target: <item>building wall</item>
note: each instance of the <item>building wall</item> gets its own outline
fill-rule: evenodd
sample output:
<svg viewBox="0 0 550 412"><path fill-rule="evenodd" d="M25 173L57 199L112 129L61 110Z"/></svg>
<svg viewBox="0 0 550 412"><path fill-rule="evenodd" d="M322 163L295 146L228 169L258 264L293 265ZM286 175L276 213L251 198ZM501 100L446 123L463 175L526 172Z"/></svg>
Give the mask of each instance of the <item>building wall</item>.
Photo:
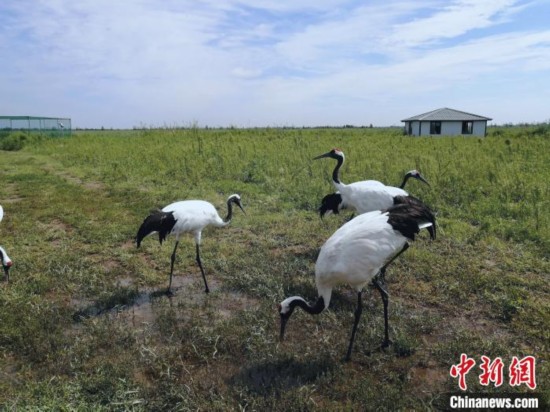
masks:
<svg viewBox="0 0 550 412"><path fill-rule="evenodd" d="M421 125L420 136L426 136L430 135L430 122L421 122ZM442 127L443 129L443 124Z"/></svg>
<svg viewBox="0 0 550 412"><path fill-rule="evenodd" d="M487 122L485 121L474 121L473 126L473 135L478 136L482 136L483 138L486 134L487 128Z"/></svg>
<svg viewBox="0 0 550 412"><path fill-rule="evenodd" d="M413 122L405 122L405 134L413 136L418 136L420 135L420 131L419 126L420 126L420 122L416 121L411 121Z"/></svg>
<svg viewBox="0 0 550 412"><path fill-rule="evenodd" d="M413 121L411 122L405 122L405 133L414 136L451 136L462 135L462 121L441 121L441 135L430 135L430 121ZM471 135L463 135L466 136L485 136L486 130L486 121L473 121L473 131Z"/></svg>

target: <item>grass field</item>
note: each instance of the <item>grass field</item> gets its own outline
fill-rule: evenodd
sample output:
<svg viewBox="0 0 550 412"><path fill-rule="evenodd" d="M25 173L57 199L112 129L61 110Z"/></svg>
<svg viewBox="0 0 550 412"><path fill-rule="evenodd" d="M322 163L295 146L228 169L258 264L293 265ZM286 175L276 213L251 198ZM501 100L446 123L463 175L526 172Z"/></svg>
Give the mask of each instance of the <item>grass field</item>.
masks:
<svg viewBox="0 0 550 412"><path fill-rule="evenodd" d="M71 138L33 139L0 152L1 203L6 213L0 225L0 242L14 262L9 283L0 283L0 410L261 410L420 410L445 408L444 393L458 391L458 383L448 373L464 352L479 364L483 355L502 358L507 368L513 357L536 356L537 394L550 402L549 344L550 340L550 127L492 128L487 138L407 138L397 129L205 129L75 132ZM316 209L322 196L334 190L329 179L335 162L311 158L339 146L347 156L340 176L345 183L372 178L398 186L405 172L417 167L432 185L410 182L407 189L438 211L439 237L432 243L425 232L388 270L391 348L379 350L383 335L383 306L377 290L367 289L352 362L343 362L356 305L356 293L345 285L335 291L330 309L315 318L298 310L289 322L285 343L278 342L279 320L276 306L284 297L299 294L312 301L316 296L313 267L320 247L351 213L319 219ZM225 198L240 192L247 215L236 211L230 227L203 231L202 259L212 293L205 295L190 236L181 241L175 271L175 297L169 298L159 293L167 286L173 238L161 247L155 237L147 238L138 250L132 240L149 209L193 197L213 202L225 216ZM509 387L507 373L502 387L479 385L478 370L467 375L468 391L490 393L532 392L524 385Z"/></svg>

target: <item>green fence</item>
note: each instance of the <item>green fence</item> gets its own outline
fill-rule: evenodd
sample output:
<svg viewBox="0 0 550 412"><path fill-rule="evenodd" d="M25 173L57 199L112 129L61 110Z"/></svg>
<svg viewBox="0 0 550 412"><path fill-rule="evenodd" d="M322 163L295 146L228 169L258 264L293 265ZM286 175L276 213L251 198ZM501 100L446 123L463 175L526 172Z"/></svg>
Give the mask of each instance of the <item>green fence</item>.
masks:
<svg viewBox="0 0 550 412"><path fill-rule="evenodd" d="M70 135L72 130L71 122L71 118L40 117L30 116L0 116L0 137L7 135L14 131L25 131L31 133L39 133L54 136L61 136Z"/></svg>

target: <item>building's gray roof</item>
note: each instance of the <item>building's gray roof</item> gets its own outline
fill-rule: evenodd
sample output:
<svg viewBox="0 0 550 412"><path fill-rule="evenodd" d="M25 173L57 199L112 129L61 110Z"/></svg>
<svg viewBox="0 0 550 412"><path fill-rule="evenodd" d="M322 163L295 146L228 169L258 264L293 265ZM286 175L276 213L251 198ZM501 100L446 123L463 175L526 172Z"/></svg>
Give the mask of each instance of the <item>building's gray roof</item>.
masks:
<svg viewBox="0 0 550 412"><path fill-rule="evenodd" d="M411 121L468 121L485 120L489 121L493 119L486 117L477 115L469 113L448 108L441 108L429 112L408 118L402 120L402 122Z"/></svg>

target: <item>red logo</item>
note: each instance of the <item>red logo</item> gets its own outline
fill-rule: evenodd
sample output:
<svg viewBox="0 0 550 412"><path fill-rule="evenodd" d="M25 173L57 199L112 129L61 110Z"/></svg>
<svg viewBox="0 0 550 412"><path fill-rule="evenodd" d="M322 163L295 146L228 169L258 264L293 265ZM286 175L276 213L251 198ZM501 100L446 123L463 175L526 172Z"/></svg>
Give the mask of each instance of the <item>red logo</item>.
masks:
<svg viewBox="0 0 550 412"><path fill-rule="evenodd" d="M510 380L510 386L518 386L524 383L531 389L536 389L535 368L535 358L532 356L527 356L520 360L514 356L511 363L509 368Z"/></svg>
<svg viewBox="0 0 550 412"><path fill-rule="evenodd" d="M509 386L518 386L525 383L532 390L536 389L535 366L535 356L527 356L520 360L514 355L508 369L509 375ZM495 358L492 362L488 356L481 356L481 361L480 368L482 372L479 376L479 381L482 386L489 386L492 382L496 388L500 386L504 383L504 363L500 357ZM458 385L461 390L467 390L466 376L472 369L476 365L476 361L463 353L458 364L450 366L450 376L459 379Z"/></svg>
<svg viewBox="0 0 550 412"><path fill-rule="evenodd" d="M486 356L481 356L482 362L480 366L483 372L479 377L480 385L488 386L490 382L494 382L496 388L497 387L501 386L503 382L503 369L504 365L501 358L497 357L493 362Z"/></svg>
<svg viewBox="0 0 550 412"><path fill-rule="evenodd" d="M465 390L467 389L466 381L465 377L469 372L475 365L475 360L470 358L466 354L462 353L460 363L451 367L450 374L453 378L459 377L459 385L460 389Z"/></svg>

